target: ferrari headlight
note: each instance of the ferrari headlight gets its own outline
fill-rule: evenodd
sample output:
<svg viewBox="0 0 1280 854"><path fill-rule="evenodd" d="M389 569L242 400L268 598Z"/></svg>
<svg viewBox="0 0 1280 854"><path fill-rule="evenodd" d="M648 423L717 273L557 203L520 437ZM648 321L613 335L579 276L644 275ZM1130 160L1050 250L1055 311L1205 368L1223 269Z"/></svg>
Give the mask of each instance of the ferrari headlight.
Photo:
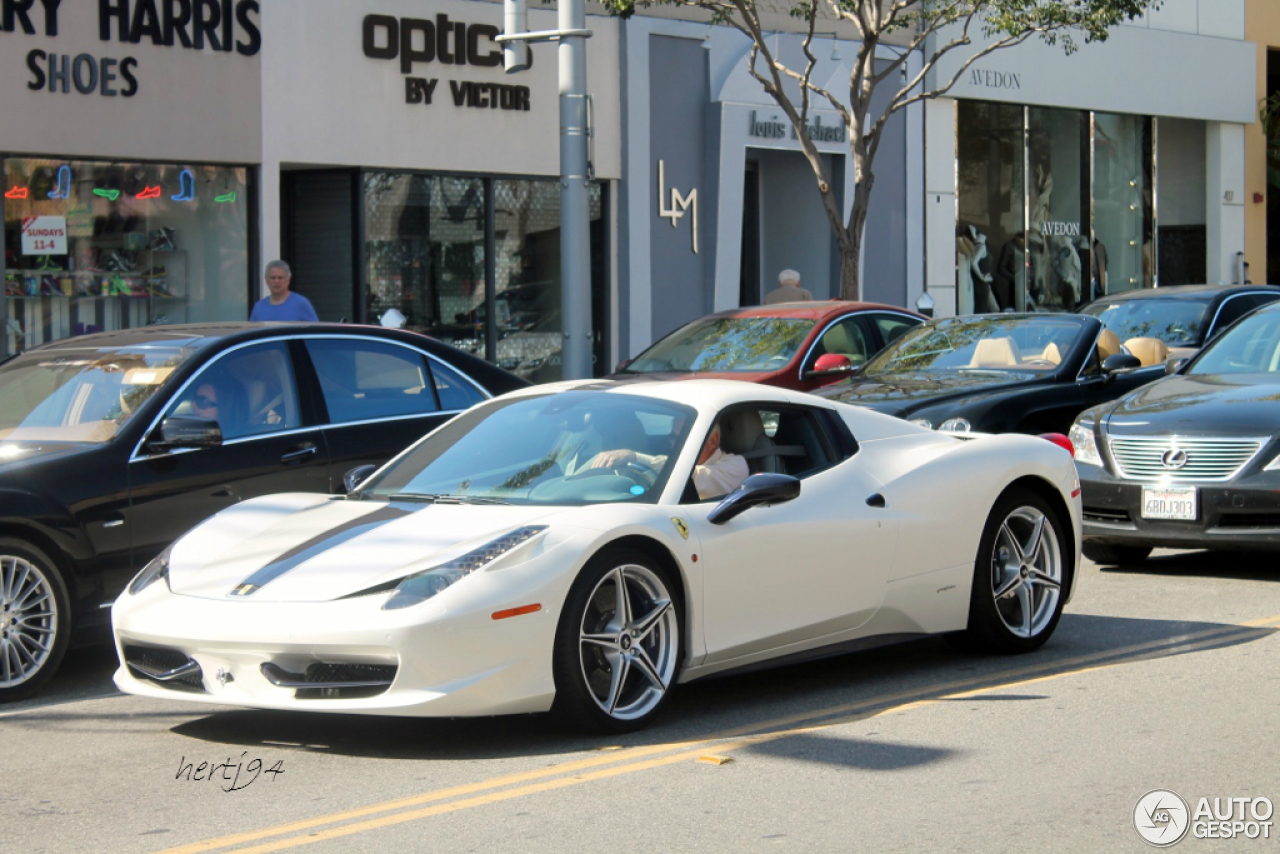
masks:
<svg viewBox="0 0 1280 854"><path fill-rule="evenodd" d="M938 432L967 433L972 430L971 423L966 419L962 418L952 418L944 421L938 428Z"/></svg>
<svg viewBox="0 0 1280 854"><path fill-rule="evenodd" d="M145 566L129 584L128 589L129 595L136 595L156 581L162 578L168 580L169 564L172 547L171 545Z"/></svg>
<svg viewBox="0 0 1280 854"><path fill-rule="evenodd" d="M933 424L928 418L916 418L910 420L910 423L928 429L933 429Z"/></svg>
<svg viewBox="0 0 1280 854"><path fill-rule="evenodd" d="M547 525L521 527L448 562L419 573L408 576L399 583L390 599L381 607L388 610L410 607L431 598L467 575L487 565L545 530Z"/></svg>
<svg viewBox="0 0 1280 854"><path fill-rule="evenodd" d="M1096 442L1093 422L1083 421L1076 421L1070 429L1069 438L1074 448L1074 457L1077 462L1084 463L1100 467L1103 465Z"/></svg>

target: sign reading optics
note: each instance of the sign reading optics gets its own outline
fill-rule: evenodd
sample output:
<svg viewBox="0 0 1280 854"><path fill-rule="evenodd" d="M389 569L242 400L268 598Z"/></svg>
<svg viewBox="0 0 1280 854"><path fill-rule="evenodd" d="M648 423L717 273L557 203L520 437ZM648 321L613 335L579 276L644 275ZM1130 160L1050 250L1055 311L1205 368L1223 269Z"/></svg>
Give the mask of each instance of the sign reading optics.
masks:
<svg viewBox="0 0 1280 854"><path fill-rule="evenodd" d="M398 60L400 73L405 76L405 103L432 105L440 79L412 76L415 63L440 63L444 65L494 67L502 64L502 48L494 41L500 33L496 26L451 20L446 14L437 14L433 20L370 14L363 19L362 38L364 55L372 59ZM526 86L472 81L450 80L448 90L455 106L513 111L530 111L530 89Z"/></svg>

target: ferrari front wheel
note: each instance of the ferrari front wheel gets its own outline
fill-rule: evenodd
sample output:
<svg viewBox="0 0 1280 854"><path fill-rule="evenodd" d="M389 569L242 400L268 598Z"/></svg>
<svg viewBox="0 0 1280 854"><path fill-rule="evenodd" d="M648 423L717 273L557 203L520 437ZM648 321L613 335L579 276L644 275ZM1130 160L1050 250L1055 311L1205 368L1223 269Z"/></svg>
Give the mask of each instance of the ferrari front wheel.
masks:
<svg viewBox="0 0 1280 854"><path fill-rule="evenodd" d="M624 732L641 728L658 712L674 683L680 660L681 608L667 574L648 556L632 550L617 550L599 554L589 562L572 587L558 628L553 659L556 695L552 711L575 727L608 732Z"/></svg>
<svg viewBox="0 0 1280 854"><path fill-rule="evenodd" d="M1031 490L1017 489L1005 493L995 504L985 526L976 561L967 631L959 638L964 646L987 652L1018 653L1031 651L1043 645L1053 632L1061 617L1070 569L1065 548L1068 537L1059 516L1043 497Z"/></svg>

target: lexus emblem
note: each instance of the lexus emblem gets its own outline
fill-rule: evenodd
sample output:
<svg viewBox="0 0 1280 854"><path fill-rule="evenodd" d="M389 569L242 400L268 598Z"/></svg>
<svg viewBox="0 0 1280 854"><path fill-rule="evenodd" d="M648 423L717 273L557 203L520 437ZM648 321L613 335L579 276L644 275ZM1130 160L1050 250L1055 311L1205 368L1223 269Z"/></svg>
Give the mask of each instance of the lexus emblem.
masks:
<svg viewBox="0 0 1280 854"><path fill-rule="evenodd" d="M1177 470L1182 468L1187 464L1188 458L1186 450L1178 448L1172 448L1167 450L1162 454L1161 459L1162 464L1168 469Z"/></svg>

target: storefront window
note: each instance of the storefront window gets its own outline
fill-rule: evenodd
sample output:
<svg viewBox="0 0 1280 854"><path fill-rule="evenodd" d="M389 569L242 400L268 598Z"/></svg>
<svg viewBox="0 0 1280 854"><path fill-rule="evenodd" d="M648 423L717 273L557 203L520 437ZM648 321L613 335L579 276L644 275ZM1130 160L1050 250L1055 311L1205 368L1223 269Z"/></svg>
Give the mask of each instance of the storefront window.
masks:
<svg viewBox="0 0 1280 854"><path fill-rule="evenodd" d="M976 101L959 101L957 142L959 219L957 233L957 278L959 314L992 312L1023 305L1017 296L1025 292L1025 248L1024 107Z"/></svg>
<svg viewBox="0 0 1280 854"><path fill-rule="evenodd" d="M1008 310L1069 311L1104 293L1154 285L1153 239L1155 218L1152 189L1152 119L1143 117L960 100L957 113L957 309L960 314Z"/></svg>
<svg viewBox="0 0 1280 854"><path fill-rule="evenodd" d="M515 180L411 174L369 173L365 175L365 254L367 270L367 317L374 323L393 308L404 316L404 325L481 356L534 382L554 381L561 377L560 246L560 189L557 180ZM599 185L592 185L590 193L591 216L593 325L599 344L603 327L604 241L602 190ZM486 180L492 180L495 298L491 307L486 301L485 210ZM486 351L486 323L492 309L497 338L496 352Z"/></svg>
<svg viewBox="0 0 1280 854"><path fill-rule="evenodd" d="M5 353L12 353L40 343L86 333L157 324L245 319L248 290L248 169L239 167L18 158L4 159L4 264L6 306Z"/></svg>
<svg viewBox="0 0 1280 854"><path fill-rule="evenodd" d="M1151 119L1139 116L1096 113L1094 120L1094 183L1096 272L1097 295L1153 286L1155 274L1152 243L1151 142L1150 133Z"/></svg>

